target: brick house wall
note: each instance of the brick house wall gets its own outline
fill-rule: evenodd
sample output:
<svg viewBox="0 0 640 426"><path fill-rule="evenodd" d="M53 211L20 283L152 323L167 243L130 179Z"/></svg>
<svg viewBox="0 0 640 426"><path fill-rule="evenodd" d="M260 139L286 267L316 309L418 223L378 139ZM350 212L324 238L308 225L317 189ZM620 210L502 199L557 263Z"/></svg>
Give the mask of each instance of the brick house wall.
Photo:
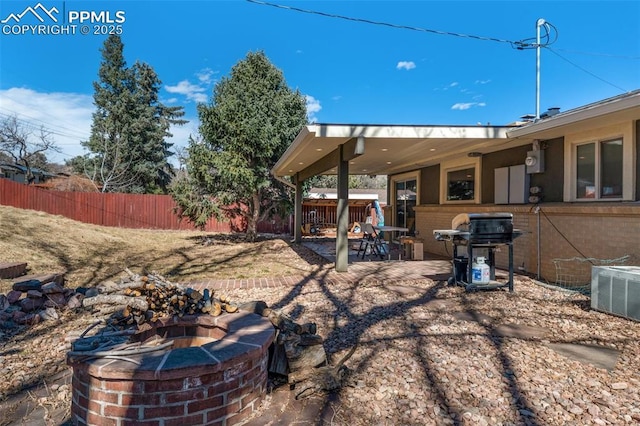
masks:
<svg viewBox="0 0 640 426"><path fill-rule="evenodd" d="M537 274L538 262L538 234L540 238L540 274L542 279L552 282L556 281L556 267L552 259L566 259L583 256L599 259L613 259L628 255L632 258L627 264L637 264L640 260L640 246L637 241L640 234L640 205L629 203L577 204L539 204L540 212L536 214L534 205L472 205L460 206L432 205L415 207L418 234L424 239L424 252L450 257L452 248L450 243L437 242L433 236L434 229L451 229L451 220L459 213L484 213L507 212L514 214L514 227L521 230L525 233L514 241L514 267L517 273L519 267L523 267L525 272ZM496 263L498 268L508 268L508 253L506 248L496 253Z"/></svg>

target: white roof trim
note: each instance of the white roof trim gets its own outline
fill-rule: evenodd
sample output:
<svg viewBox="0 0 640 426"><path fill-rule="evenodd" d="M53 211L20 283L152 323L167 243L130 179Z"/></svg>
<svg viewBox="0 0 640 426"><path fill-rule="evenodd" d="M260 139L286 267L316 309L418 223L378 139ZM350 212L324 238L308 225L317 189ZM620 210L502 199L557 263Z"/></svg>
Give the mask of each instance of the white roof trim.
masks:
<svg viewBox="0 0 640 426"><path fill-rule="evenodd" d="M535 135L536 133L575 123L581 121L586 120L640 106L640 89L630 93L591 104L553 116L519 128L514 128L507 133L510 138L516 138Z"/></svg>

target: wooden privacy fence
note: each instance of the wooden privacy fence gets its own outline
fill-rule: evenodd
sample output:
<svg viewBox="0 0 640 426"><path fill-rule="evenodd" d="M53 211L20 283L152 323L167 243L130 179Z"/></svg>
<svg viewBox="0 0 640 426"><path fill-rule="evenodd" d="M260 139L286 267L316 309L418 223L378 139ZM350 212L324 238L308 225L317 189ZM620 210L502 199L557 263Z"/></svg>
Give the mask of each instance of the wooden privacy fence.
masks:
<svg viewBox="0 0 640 426"><path fill-rule="evenodd" d="M171 196L165 195L50 191L0 178L0 204L25 209L35 210L62 216L85 223L114 227L177 230L192 230L196 229L188 220L180 220L175 212L176 205ZM213 218L208 221L203 230L211 232L246 232L246 223L239 217L225 222L219 222ZM258 224L258 232L289 233L289 218L272 220Z"/></svg>
<svg viewBox="0 0 640 426"><path fill-rule="evenodd" d="M337 222L337 203L325 204L310 203L304 202L302 208L302 224L306 223L323 226L335 226ZM349 223L358 222L365 223L367 212L366 206L360 205L349 204L348 217Z"/></svg>

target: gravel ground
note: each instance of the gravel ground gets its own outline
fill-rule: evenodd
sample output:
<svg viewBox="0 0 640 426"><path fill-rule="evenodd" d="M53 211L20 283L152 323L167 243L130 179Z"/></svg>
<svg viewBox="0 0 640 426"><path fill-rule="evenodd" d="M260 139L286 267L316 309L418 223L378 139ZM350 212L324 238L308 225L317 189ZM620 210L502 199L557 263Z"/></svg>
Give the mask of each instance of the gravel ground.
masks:
<svg viewBox="0 0 640 426"><path fill-rule="evenodd" d="M358 349L346 363L351 372L342 390L324 403L333 413L330 423L338 425L601 425L640 424L640 323L590 310L588 297L544 287L525 277L517 277L515 292L495 291L466 293L461 287L448 287L442 282L426 280L386 284L332 284L311 280L297 286L266 289L239 289L227 292L237 303L261 299L300 322L316 322L332 361L336 362L356 343ZM30 410L23 405L30 404L32 418L42 415L42 424L60 424L69 410L69 387L59 381L39 394L24 393L29 386L45 383L67 369L64 360L69 346L65 339L67 332L83 330L96 319L89 314L68 312L58 320L33 326L29 333L0 335L0 424L20 424L16 419ZM563 355L553 348L565 343L597 345L618 356L614 367L607 369Z"/></svg>
<svg viewBox="0 0 640 426"><path fill-rule="evenodd" d="M526 278L518 278L515 293L500 291L466 293L461 287L449 287L431 280L390 285L340 285L328 287L321 284L310 284L292 291L238 291L232 294L236 299L259 298L304 321L316 321L326 341L326 348L336 361L355 343L359 347L347 365L353 372L333 405L337 424L362 425L472 424L483 425L529 424L534 425L640 424L640 323L589 310L589 299L584 296L543 287ZM557 343L575 343L597 345L619 351L617 362L611 371L571 359L549 348ZM521 337L508 337L509 330L520 331Z"/></svg>

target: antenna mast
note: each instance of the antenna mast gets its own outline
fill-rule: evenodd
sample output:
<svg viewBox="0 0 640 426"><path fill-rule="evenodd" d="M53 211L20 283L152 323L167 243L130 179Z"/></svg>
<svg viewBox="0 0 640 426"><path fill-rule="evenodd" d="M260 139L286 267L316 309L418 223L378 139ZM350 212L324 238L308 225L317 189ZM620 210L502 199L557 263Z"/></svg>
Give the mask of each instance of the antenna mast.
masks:
<svg viewBox="0 0 640 426"><path fill-rule="evenodd" d="M535 121L538 121L540 118L540 56L541 40L540 29L542 25L547 25L546 21L541 18L536 21L536 94Z"/></svg>

